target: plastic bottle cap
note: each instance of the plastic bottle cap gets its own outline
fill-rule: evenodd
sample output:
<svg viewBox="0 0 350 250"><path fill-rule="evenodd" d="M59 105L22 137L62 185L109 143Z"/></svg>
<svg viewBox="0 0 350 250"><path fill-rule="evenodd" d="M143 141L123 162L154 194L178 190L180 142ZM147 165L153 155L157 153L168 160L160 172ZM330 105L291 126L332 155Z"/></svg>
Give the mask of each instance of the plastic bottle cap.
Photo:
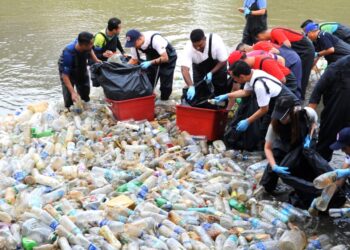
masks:
<svg viewBox="0 0 350 250"><path fill-rule="evenodd" d="M25 250L31 250L35 247L38 246L37 242L26 237L22 238L22 245L24 249Z"/></svg>

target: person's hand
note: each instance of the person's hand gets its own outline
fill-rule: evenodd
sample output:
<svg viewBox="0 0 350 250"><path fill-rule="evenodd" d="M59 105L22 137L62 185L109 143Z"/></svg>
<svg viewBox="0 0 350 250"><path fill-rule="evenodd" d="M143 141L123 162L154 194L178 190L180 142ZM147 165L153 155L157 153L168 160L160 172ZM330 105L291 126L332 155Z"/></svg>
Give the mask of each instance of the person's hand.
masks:
<svg viewBox="0 0 350 250"><path fill-rule="evenodd" d="M144 61L146 62L142 62L140 65L143 70L144 68L144 70L149 68L152 64L152 62L150 61Z"/></svg>
<svg viewBox="0 0 350 250"><path fill-rule="evenodd" d="M317 52L314 53L314 58L316 59L320 57L319 53Z"/></svg>
<svg viewBox="0 0 350 250"><path fill-rule="evenodd" d="M242 13L243 15L244 11L244 8L240 7L239 9L238 7L238 11Z"/></svg>
<svg viewBox="0 0 350 250"><path fill-rule="evenodd" d="M71 93L71 98L73 102L77 102L79 99L80 98L78 94L74 91L75 92Z"/></svg>
<svg viewBox="0 0 350 250"><path fill-rule="evenodd" d="M212 78L213 76L212 72L209 72L205 77L204 79L206 82L208 84L212 82Z"/></svg>
<svg viewBox="0 0 350 250"><path fill-rule="evenodd" d="M243 132L247 130L249 126L249 124L248 119L243 119L245 120L241 120L238 124L236 130L240 132Z"/></svg>
<svg viewBox="0 0 350 250"><path fill-rule="evenodd" d="M335 170L336 173L337 175L337 179L340 179L350 177L350 169L339 169Z"/></svg>
<svg viewBox="0 0 350 250"><path fill-rule="evenodd" d="M304 147L305 149L310 148L311 138L311 136L309 135L307 135L304 140Z"/></svg>
<svg viewBox="0 0 350 250"><path fill-rule="evenodd" d="M228 95L227 94L223 94L223 95L216 96L214 99L216 103L218 103L228 100Z"/></svg>
<svg viewBox="0 0 350 250"><path fill-rule="evenodd" d="M124 56L122 57L128 58L130 56L126 53L122 54Z"/></svg>
<svg viewBox="0 0 350 250"><path fill-rule="evenodd" d="M194 86L190 86L187 92L187 98L188 100L192 100L194 98L195 94L196 90L195 92L195 87Z"/></svg>
<svg viewBox="0 0 350 250"><path fill-rule="evenodd" d="M288 172L289 168L287 167L275 165L272 169L273 171L274 172L278 174L290 174L289 170Z"/></svg>
<svg viewBox="0 0 350 250"><path fill-rule="evenodd" d="M109 50L108 50L104 52L103 55L104 57L109 58L115 54L111 51Z"/></svg>
<svg viewBox="0 0 350 250"><path fill-rule="evenodd" d="M244 14L245 16L251 14L251 10L249 8L245 7L244 10Z"/></svg>

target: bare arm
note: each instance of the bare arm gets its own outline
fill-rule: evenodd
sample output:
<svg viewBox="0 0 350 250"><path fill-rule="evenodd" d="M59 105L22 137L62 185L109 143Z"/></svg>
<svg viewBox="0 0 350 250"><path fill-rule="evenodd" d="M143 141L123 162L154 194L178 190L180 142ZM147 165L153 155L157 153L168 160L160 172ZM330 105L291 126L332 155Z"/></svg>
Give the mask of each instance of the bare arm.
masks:
<svg viewBox="0 0 350 250"><path fill-rule="evenodd" d="M165 53L161 54L159 58L152 60L152 64L154 64L158 65L163 63L167 63L169 60L169 58L167 52L163 52Z"/></svg>
<svg viewBox="0 0 350 250"><path fill-rule="evenodd" d="M268 141L265 142L264 150L266 157L267 160L271 167L275 166L276 164L275 157L274 159L272 148L272 142Z"/></svg>
<svg viewBox="0 0 350 250"><path fill-rule="evenodd" d="M324 56L327 56L334 53L335 52L335 48L333 47L330 48L326 50L323 50L319 52L318 51L318 55L321 57Z"/></svg>
<svg viewBox="0 0 350 250"><path fill-rule="evenodd" d="M185 66L181 66L181 71L185 82L187 86L192 86L193 84L193 82L190 75L190 68L189 68Z"/></svg>
<svg viewBox="0 0 350 250"><path fill-rule="evenodd" d="M259 9L261 10L257 10L251 11L251 15L258 16L265 15L266 13L266 9Z"/></svg>
<svg viewBox="0 0 350 250"><path fill-rule="evenodd" d="M215 67L211 70L211 73L214 74L217 72L223 67L227 65L227 61L223 61L225 62L218 62Z"/></svg>
<svg viewBox="0 0 350 250"><path fill-rule="evenodd" d="M68 90L71 95L72 101L75 102L78 100L78 95L74 89L73 85L72 84L68 75L64 74L62 74L62 78L64 83Z"/></svg>

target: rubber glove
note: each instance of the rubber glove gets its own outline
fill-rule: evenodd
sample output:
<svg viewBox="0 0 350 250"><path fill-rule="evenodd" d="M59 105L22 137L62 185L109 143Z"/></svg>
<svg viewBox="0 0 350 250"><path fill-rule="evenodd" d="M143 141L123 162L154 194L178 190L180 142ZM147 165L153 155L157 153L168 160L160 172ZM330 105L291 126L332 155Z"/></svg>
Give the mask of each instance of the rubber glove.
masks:
<svg viewBox="0 0 350 250"><path fill-rule="evenodd" d="M243 132L247 130L249 126L249 124L248 119L244 119L246 120L241 120L238 124L236 130L240 132Z"/></svg>
<svg viewBox="0 0 350 250"><path fill-rule="evenodd" d="M315 58L316 58L320 57L318 52L315 52L314 57Z"/></svg>
<svg viewBox="0 0 350 250"><path fill-rule="evenodd" d="M148 69L152 64L152 62L150 61L144 61L146 62L142 62L140 65L142 69Z"/></svg>
<svg viewBox="0 0 350 250"><path fill-rule="evenodd" d="M251 14L251 10L249 8L245 7L244 10L244 14L245 16Z"/></svg>
<svg viewBox="0 0 350 250"><path fill-rule="evenodd" d="M216 96L214 99L216 103L218 103L226 101L228 99L228 95L226 94L222 94L224 95Z"/></svg>
<svg viewBox="0 0 350 250"><path fill-rule="evenodd" d="M305 149L310 148L311 139L310 135L307 135L305 138L304 143L304 147Z"/></svg>
<svg viewBox="0 0 350 250"><path fill-rule="evenodd" d="M274 172L278 174L290 174L289 170L288 172L289 168L287 167L275 165L272 169L273 171Z"/></svg>
<svg viewBox="0 0 350 250"><path fill-rule="evenodd" d="M210 72L205 76L204 80L205 80L207 84L211 83L212 81L213 74Z"/></svg>
<svg viewBox="0 0 350 250"><path fill-rule="evenodd" d="M194 86L190 86L190 87L187 92L187 98L188 100L192 100L194 97L196 93L195 88Z"/></svg>
<svg viewBox="0 0 350 250"><path fill-rule="evenodd" d="M335 170L335 171L337 175L337 179L345 178L350 177L350 169L339 169Z"/></svg>

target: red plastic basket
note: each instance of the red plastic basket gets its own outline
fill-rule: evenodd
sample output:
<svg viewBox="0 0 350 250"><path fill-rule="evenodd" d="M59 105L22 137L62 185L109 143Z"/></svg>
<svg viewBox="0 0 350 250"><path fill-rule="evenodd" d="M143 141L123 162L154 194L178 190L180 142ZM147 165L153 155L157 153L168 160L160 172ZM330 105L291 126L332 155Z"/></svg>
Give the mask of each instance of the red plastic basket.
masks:
<svg viewBox="0 0 350 250"><path fill-rule="evenodd" d="M192 135L202 135L206 136L209 141L213 141L219 139L221 139L225 131L227 120L227 110L214 110L206 109L177 105L176 109L176 113L177 125L182 131L186 131Z"/></svg>
<svg viewBox="0 0 350 250"><path fill-rule="evenodd" d="M146 119L153 122L155 115L155 95L154 95L139 98L135 98L121 101L117 101L111 100L106 98L106 102L110 105L109 107L113 113L114 117L119 121L132 119L137 121Z"/></svg>

